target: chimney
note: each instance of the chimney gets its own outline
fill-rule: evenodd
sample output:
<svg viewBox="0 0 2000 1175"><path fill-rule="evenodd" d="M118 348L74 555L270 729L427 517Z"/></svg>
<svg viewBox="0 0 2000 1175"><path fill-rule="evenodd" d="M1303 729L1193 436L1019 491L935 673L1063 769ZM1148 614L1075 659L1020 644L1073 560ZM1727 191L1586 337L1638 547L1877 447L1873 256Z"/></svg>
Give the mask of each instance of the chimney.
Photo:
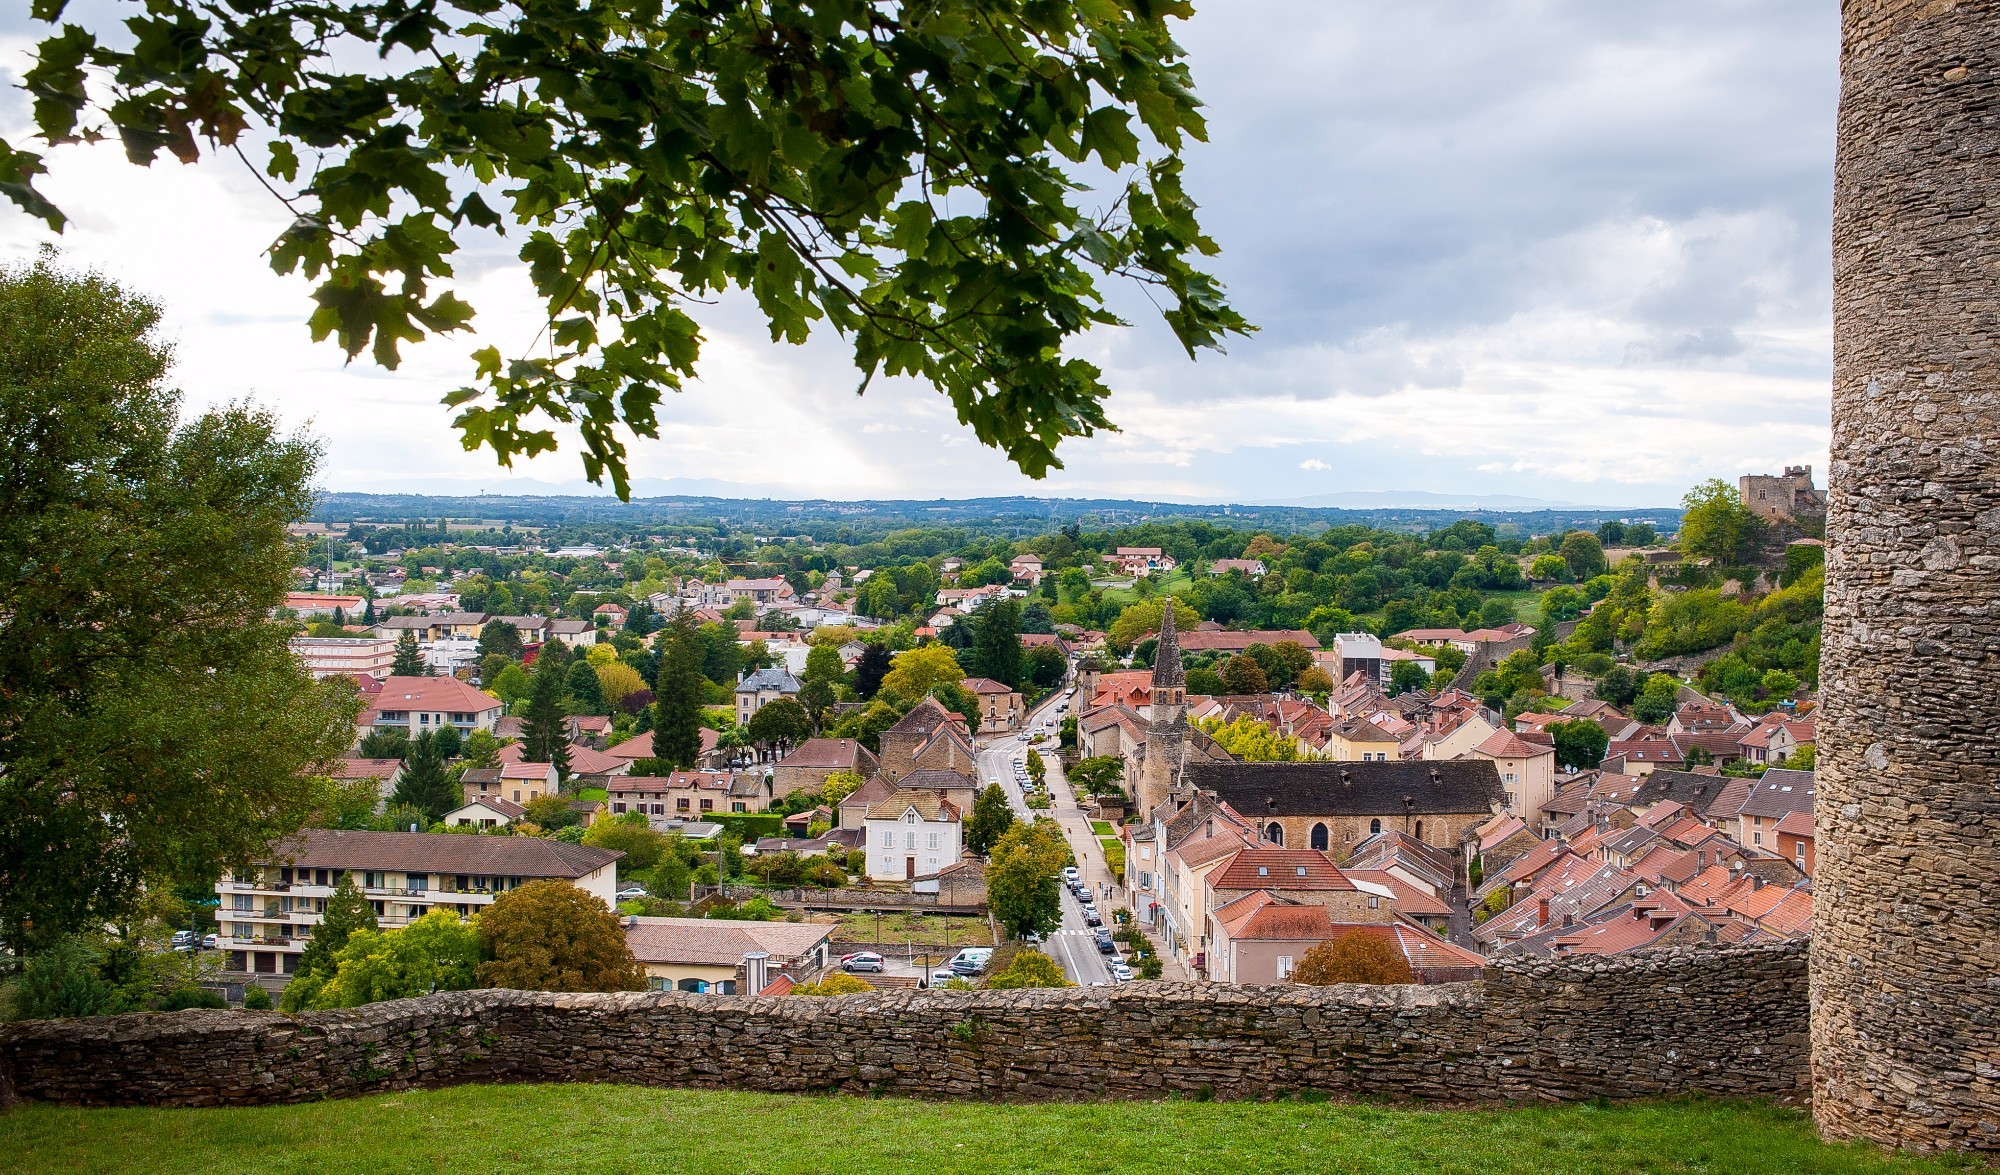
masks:
<svg viewBox="0 0 2000 1175"><path fill-rule="evenodd" d="M1761 876L1752 874L1751 879L1751 887L1753 892L1761 889L1764 884L1764 880Z"/></svg>
<svg viewBox="0 0 2000 1175"><path fill-rule="evenodd" d="M1566 928L1574 925L1574 913L1564 913L1562 920L1562 926Z"/></svg>
<svg viewBox="0 0 2000 1175"><path fill-rule="evenodd" d="M756 995L769 985L769 952L758 950L746 952L744 959L746 990L743 994Z"/></svg>
<svg viewBox="0 0 2000 1175"><path fill-rule="evenodd" d="M1546 926L1550 919L1550 904L1547 898L1538 899L1537 912L1537 918L1538 926Z"/></svg>

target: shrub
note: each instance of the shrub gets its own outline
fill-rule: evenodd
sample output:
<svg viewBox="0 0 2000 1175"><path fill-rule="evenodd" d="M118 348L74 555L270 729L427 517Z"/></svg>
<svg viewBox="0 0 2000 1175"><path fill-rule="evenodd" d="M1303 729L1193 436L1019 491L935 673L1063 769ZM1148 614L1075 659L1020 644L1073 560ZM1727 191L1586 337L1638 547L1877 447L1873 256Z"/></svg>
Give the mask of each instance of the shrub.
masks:
<svg viewBox="0 0 2000 1175"><path fill-rule="evenodd" d="M1034 950L1019 950L1004 970L994 974L981 985L984 989L995 990L1031 988L1057 988L1074 986L1065 976L1061 967L1049 956Z"/></svg>
<svg viewBox="0 0 2000 1175"><path fill-rule="evenodd" d="M169 992L159 1001L158 1011L167 1012L198 1008L227 1008L228 1004L220 994L208 989L196 987L181 987Z"/></svg>
<svg viewBox="0 0 2000 1175"><path fill-rule="evenodd" d="M1141 959L1137 972L1140 978L1147 980L1159 980L1163 973L1163 965L1161 959L1149 953Z"/></svg>
<svg viewBox="0 0 2000 1175"><path fill-rule="evenodd" d="M852 975L842 972L835 972L818 982L795 986L789 994L799 997L815 997L838 996L871 992L875 990L872 985Z"/></svg>
<svg viewBox="0 0 2000 1175"><path fill-rule="evenodd" d="M242 1007L246 1010L272 1010L273 1002L269 992L261 986L253 984L246 988Z"/></svg>

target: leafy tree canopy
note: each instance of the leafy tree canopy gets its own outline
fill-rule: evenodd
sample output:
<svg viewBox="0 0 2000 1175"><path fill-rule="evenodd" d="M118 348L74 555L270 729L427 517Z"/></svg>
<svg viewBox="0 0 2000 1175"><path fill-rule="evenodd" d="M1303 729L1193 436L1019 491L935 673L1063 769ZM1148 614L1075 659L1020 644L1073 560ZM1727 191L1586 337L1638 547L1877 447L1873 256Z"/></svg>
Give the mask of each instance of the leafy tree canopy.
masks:
<svg viewBox="0 0 2000 1175"><path fill-rule="evenodd" d="M34 263L0 267L0 438L0 679L0 938L21 949L62 933L124 920L150 886L209 879L294 831L329 798L323 772L351 741L356 698L345 680L313 681L286 647L290 629L268 619L291 585L293 551L284 527L309 511L318 452L311 442L281 435L274 417L242 405L194 413L182 424L180 395L167 384L171 350L154 335L160 308L98 276L67 273L48 255Z"/></svg>
<svg viewBox="0 0 2000 1175"><path fill-rule="evenodd" d="M1188 353L1250 328L1189 258L1214 251L1181 184L1180 148L1205 134L1189 72L1167 22L1192 14L1186 0L948 0L917 6L846 0L743 5L625 0L557 9L462 0L416 5L315 0L251 10L158 0L128 22L93 11L43 38L26 78L40 138L50 143L118 136L134 163L228 151L258 165L295 220L269 252L275 269L317 280L313 334L393 368L407 342L468 327L474 310L451 290L457 238L479 229L513 230L546 314L546 335L476 355L476 384L447 396L467 445L488 445L504 463L556 447L553 423L578 429L587 475L629 493L620 428L657 437L657 402L695 374L703 338L687 306L734 288L754 297L775 338L798 344L821 322L850 339L863 388L875 374L913 375L948 395L961 421L1033 477L1055 467L1058 442L1109 426L1102 374L1065 344L1090 326L1117 322L1097 282L1110 274L1143 282ZM64 214L34 187L41 155L0 142L0 189L58 229ZM1107 190L1086 212L1072 201L1086 177ZM53 25L65 5L45 0L32 15Z"/></svg>
<svg viewBox="0 0 2000 1175"><path fill-rule="evenodd" d="M619 918L596 897L566 882L545 880L530 882L499 896L476 920L481 956L476 972L481 986L546 991L593 992L646 990L645 974L628 947Z"/></svg>
<svg viewBox="0 0 2000 1175"><path fill-rule="evenodd" d="M1300 960L1291 978L1296 983L1321 986L1339 983L1356 983L1386 985L1407 984L1414 981L1409 965L1401 953L1387 938L1359 931L1351 931L1314 945Z"/></svg>

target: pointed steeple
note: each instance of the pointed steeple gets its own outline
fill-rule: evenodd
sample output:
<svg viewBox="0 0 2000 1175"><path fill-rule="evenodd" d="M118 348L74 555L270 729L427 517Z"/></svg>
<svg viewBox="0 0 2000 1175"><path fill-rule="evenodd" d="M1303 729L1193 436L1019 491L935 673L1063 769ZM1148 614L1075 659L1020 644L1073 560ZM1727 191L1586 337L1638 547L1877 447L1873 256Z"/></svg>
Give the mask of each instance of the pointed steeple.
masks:
<svg viewBox="0 0 2000 1175"><path fill-rule="evenodd" d="M1165 597L1162 622L1155 654L1152 681L1155 691L1162 687L1184 689L1186 682L1176 631L1173 598Z"/></svg>

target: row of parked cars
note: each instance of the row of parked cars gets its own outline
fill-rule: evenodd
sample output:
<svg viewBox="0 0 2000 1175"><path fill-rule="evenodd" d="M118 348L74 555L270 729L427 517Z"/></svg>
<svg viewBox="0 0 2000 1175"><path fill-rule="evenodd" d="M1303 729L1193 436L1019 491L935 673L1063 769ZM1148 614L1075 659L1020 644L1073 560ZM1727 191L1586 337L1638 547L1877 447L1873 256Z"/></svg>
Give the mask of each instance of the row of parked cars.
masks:
<svg viewBox="0 0 2000 1175"><path fill-rule="evenodd" d="M985 947L968 947L962 949L928 977L928 983L937 984L956 978L970 980L983 973L987 967L994 949ZM883 973L886 969L886 959L881 953L866 951L845 955L840 960L840 968L847 973Z"/></svg>
<svg viewBox="0 0 2000 1175"><path fill-rule="evenodd" d="M214 932L199 937L191 930L183 930L174 932L171 942L171 950L179 952L186 952L217 949L218 937Z"/></svg>
<svg viewBox="0 0 2000 1175"><path fill-rule="evenodd" d="M1099 953L1109 957L1106 967L1117 982L1126 982L1132 978L1132 972L1123 958L1118 955L1112 932L1096 909L1090 887L1082 882L1079 872L1073 865L1062 870L1064 883L1080 903L1085 923L1090 928Z"/></svg>

